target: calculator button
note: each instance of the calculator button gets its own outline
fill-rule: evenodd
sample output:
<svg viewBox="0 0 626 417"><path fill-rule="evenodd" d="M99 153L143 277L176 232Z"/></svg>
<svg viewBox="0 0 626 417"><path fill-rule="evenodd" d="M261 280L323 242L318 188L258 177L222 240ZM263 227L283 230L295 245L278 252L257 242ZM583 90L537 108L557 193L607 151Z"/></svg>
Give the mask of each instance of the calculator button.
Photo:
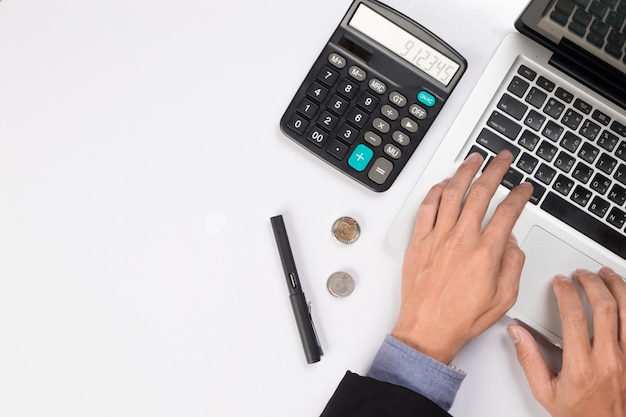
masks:
<svg viewBox="0 0 626 417"><path fill-rule="evenodd" d="M344 68L346 65L346 59L340 55L336 53L331 53L328 57L328 62L334 66L340 69Z"/></svg>
<svg viewBox="0 0 626 417"><path fill-rule="evenodd" d="M372 124L374 128L383 133L388 133L390 130L390 124L380 118L375 118L377 119L374 119Z"/></svg>
<svg viewBox="0 0 626 417"><path fill-rule="evenodd" d="M385 145L384 150L385 153L394 159L398 159L400 158L402 154L401 150L392 144L388 143L390 144Z"/></svg>
<svg viewBox="0 0 626 417"><path fill-rule="evenodd" d="M325 142L327 141L329 134L326 132L317 127L314 127L311 131L307 137L308 140L316 145L320 147L322 147Z"/></svg>
<svg viewBox="0 0 626 417"><path fill-rule="evenodd" d="M401 126L405 129L411 133L414 133L418 131L418 123L413 120L407 117L406 117L401 120Z"/></svg>
<svg viewBox="0 0 626 417"><path fill-rule="evenodd" d="M349 68L348 72L350 76L359 81L363 81L365 80L367 76L366 72L362 69L354 65Z"/></svg>
<svg viewBox="0 0 626 417"><path fill-rule="evenodd" d="M394 131L392 135L393 140L399 144L403 146L405 146L409 145L410 141L410 137L406 134L400 131Z"/></svg>
<svg viewBox="0 0 626 417"><path fill-rule="evenodd" d="M329 112L328 111L324 111L318 120L318 124L324 128L330 131L334 130L337 125L339 121L338 117L333 115Z"/></svg>
<svg viewBox="0 0 626 417"><path fill-rule="evenodd" d="M385 83L375 78L372 78L369 82L369 86L372 90L381 95L385 93L387 88Z"/></svg>
<svg viewBox="0 0 626 417"><path fill-rule="evenodd" d="M297 109L298 112L303 115L309 119L311 119L317 112L319 108L319 106L311 101L311 100L305 98L301 102Z"/></svg>
<svg viewBox="0 0 626 417"><path fill-rule="evenodd" d="M368 178L378 184L382 184L386 181L393 169L393 164L385 158L378 157L371 168L368 173Z"/></svg>
<svg viewBox="0 0 626 417"><path fill-rule="evenodd" d="M340 97L339 95L335 94L328 103L327 108L333 112L339 115L343 115L349 106L350 102Z"/></svg>
<svg viewBox="0 0 626 417"><path fill-rule="evenodd" d="M327 152L335 157L340 160L342 160L346 155L349 149L349 147L338 140L334 139L329 145L327 149Z"/></svg>
<svg viewBox="0 0 626 417"><path fill-rule="evenodd" d="M410 114L411 114L417 118L417 119L422 120L426 118L428 114L426 110L422 107L416 104L414 104L410 106L409 110Z"/></svg>
<svg viewBox="0 0 626 417"><path fill-rule="evenodd" d="M343 79L340 83L337 89L337 92L343 96L349 99L353 99L356 95L358 91L359 87L358 86L347 79Z"/></svg>
<svg viewBox="0 0 626 417"><path fill-rule="evenodd" d="M373 151L365 145L359 144L354 150L349 158L348 163L352 168L359 172L364 171L367 166L371 160L373 156Z"/></svg>
<svg viewBox="0 0 626 417"><path fill-rule="evenodd" d="M372 112L376 107L379 101L379 99L374 96L370 93L366 91L364 91L358 101L357 104L358 105L364 109L369 112Z"/></svg>
<svg viewBox="0 0 626 417"><path fill-rule="evenodd" d="M304 134L305 131L309 124L310 123L301 116L296 114L294 114L290 119L287 126L296 132L301 135Z"/></svg>
<svg viewBox="0 0 626 417"><path fill-rule="evenodd" d="M359 133L359 131L348 124L344 124L339 129L337 135L338 138L350 144L352 144L357 137Z"/></svg>
<svg viewBox="0 0 626 417"><path fill-rule="evenodd" d="M364 140L372 145L376 147L381 145L382 141L381 137L373 132L369 131L366 131L364 135Z"/></svg>
<svg viewBox="0 0 626 417"><path fill-rule="evenodd" d="M347 121L351 123L360 128L364 127L369 117L369 115L363 111L357 108L353 108L349 114L347 118Z"/></svg>
<svg viewBox="0 0 626 417"><path fill-rule="evenodd" d="M420 102L428 107L433 107L436 103L436 98L431 94L423 90L417 94L417 98L419 102Z"/></svg>
<svg viewBox="0 0 626 417"><path fill-rule="evenodd" d="M312 98L318 102L322 102L326 97L328 95L329 91L327 88L316 82L307 90L307 95Z"/></svg>
<svg viewBox="0 0 626 417"><path fill-rule="evenodd" d="M381 109L381 114L391 120L396 120L399 116L399 111L389 105L384 105Z"/></svg>
<svg viewBox="0 0 626 417"><path fill-rule="evenodd" d="M337 80L339 76L339 74L338 73L327 66L324 66L319 72L317 76L317 79L324 84L328 86L330 86L334 85Z"/></svg>
<svg viewBox="0 0 626 417"><path fill-rule="evenodd" d="M389 96L389 100L394 104L399 107L403 107L407 104L407 100L406 97L395 91L391 92Z"/></svg>

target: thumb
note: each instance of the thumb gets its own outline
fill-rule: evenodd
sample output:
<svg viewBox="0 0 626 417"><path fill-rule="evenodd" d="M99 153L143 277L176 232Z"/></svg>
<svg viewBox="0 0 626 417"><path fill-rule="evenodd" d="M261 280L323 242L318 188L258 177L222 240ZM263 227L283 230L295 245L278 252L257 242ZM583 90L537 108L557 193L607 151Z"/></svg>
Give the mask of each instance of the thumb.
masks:
<svg viewBox="0 0 626 417"><path fill-rule="evenodd" d="M507 329L510 338L515 346L518 360L525 374L532 392L536 399L543 404L548 397L551 390L552 381L555 376L544 359L534 338L527 330L520 326L516 325L510 325Z"/></svg>

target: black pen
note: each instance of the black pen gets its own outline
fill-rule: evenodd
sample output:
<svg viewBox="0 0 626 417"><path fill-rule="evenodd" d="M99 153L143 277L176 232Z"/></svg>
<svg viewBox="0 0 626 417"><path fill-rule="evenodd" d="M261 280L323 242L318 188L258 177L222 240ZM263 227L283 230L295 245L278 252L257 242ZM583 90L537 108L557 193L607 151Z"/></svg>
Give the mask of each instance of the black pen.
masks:
<svg viewBox="0 0 626 417"><path fill-rule="evenodd" d="M270 218L273 229L287 284L289 291L289 295L307 362L308 364L318 362L323 354L313 323L310 313L310 309L301 286L282 216L278 215Z"/></svg>

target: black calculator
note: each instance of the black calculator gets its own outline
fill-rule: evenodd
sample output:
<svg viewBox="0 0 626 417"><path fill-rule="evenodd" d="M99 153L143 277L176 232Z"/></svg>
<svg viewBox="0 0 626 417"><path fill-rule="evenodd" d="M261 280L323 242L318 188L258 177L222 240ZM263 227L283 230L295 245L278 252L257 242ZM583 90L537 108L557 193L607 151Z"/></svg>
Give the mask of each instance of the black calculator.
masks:
<svg viewBox="0 0 626 417"><path fill-rule="evenodd" d="M418 146L467 68L466 60L456 51L422 26L382 3L370 0L355 0L308 73L281 120L280 126L283 133L328 163L372 190L380 192L388 190Z"/></svg>

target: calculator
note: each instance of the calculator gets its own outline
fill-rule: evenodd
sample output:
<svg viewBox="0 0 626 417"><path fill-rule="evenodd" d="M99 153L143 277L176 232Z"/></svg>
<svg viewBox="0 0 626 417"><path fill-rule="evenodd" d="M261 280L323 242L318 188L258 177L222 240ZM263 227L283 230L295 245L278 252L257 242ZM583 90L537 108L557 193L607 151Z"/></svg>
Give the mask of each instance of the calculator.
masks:
<svg viewBox="0 0 626 417"><path fill-rule="evenodd" d="M457 52L425 28L386 5L372 0L355 0L308 73L279 123L283 133L326 162L370 189L379 192L389 189L418 146L467 68L466 60Z"/></svg>

